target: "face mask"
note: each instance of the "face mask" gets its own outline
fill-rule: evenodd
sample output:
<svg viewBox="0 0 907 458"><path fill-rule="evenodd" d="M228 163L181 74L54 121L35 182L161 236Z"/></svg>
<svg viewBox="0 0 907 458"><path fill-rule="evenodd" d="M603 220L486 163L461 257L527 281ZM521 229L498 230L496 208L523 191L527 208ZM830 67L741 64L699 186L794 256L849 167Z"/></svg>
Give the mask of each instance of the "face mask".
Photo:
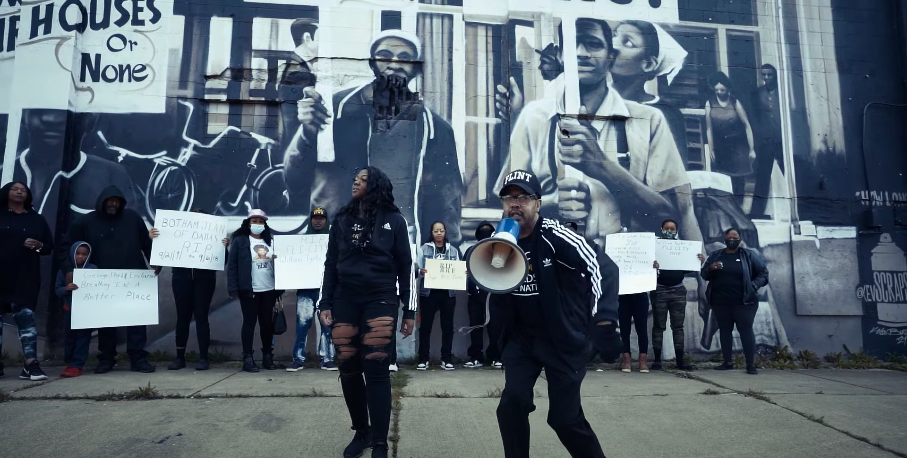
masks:
<svg viewBox="0 0 907 458"><path fill-rule="evenodd" d="M259 235L265 230L265 226L262 224L251 224L250 227L251 232L256 235Z"/></svg>
<svg viewBox="0 0 907 458"><path fill-rule="evenodd" d="M737 239L727 239L726 238L725 243L727 247L733 249L738 248L741 242L741 240Z"/></svg>
<svg viewBox="0 0 907 458"><path fill-rule="evenodd" d="M675 232L664 231L663 229L662 233L665 238L670 239L676 239L677 237L677 233Z"/></svg>
<svg viewBox="0 0 907 458"><path fill-rule="evenodd" d="M477 240L483 240L488 238L493 234L493 230L483 230L478 232L477 236Z"/></svg>

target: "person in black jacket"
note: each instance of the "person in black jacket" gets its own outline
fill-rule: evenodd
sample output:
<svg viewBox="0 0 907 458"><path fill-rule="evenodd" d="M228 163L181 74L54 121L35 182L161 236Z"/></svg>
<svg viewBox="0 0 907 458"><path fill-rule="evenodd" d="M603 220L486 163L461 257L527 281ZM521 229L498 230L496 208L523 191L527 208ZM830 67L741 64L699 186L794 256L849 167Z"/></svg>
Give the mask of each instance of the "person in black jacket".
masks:
<svg viewBox="0 0 907 458"><path fill-rule="evenodd" d="M227 279L229 297L239 297L243 318L241 336L244 360L242 370L248 372L259 372L259 368L254 361L253 341L256 322L258 323L262 348L262 366L267 370L276 370L277 367L273 360L273 310L277 299L284 293L275 289L274 260L271 229L267 224L267 216L261 209L253 209L237 230L232 234L227 261Z"/></svg>
<svg viewBox="0 0 907 458"><path fill-rule="evenodd" d="M463 365L468 368L477 368L483 366L483 361L488 360L494 369L503 369L498 345L500 336L500 324L498 320L488 320L487 331L489 335L489 343L483 357L483 331L481 327L486 321L488 292L481 289L468 275L467 281L469 327L477 327L470 331L471 344L467 351L470 360ZM489 222L484 221L476 229L475 236L477 243L492 236L496 228ZM466 251L464 259L468 258L475 246L475 244Z"/></svg>
<svg viewBox="0 0 907 458"><path fill-rule="evenodd" d="M319 308L322 324L332 328L332 339L338 354L341 386L356 435L344 451L344 457L360 457L365 448L372 447L372 457L387 457L387 441L391 412L391 390L389 369L398 303L404 304L403 321L400 330L405 339L414 329L415 303L409 302L413 260L407 230L407 223L394 202L393 185L385 174L372 166L359 171L352 185L352 200L340 210L331 227L325 265L325 271Z"/></svg>
<svg viewBox="0 0 907 458"><path fill-rule="evenodd" d="M186 367L185 356L191 322L194 315L199 351L199 359L196 365L196 370L207 370L211 367L208 358L208 353L210 342L210 329L208 317L217 279L215 270L173 267L171 284L177 313L177 320L175 332L177 358L168 366L168 370L178 370ZM149 237L153 239L160 235L158 229L152 228L149 232ZM225 247L229 246L229 239L225 237L222 241ZM194 209L194 213L205 213L200 209Z"/></svg>
<svg viewBox="0 0 907 458"><path fill-rule="evenodd" d="M144 220L134 211L125 207L127 203L121 190L115 186L108 186L97 198L95 210L81 217L71 225L58 252L61 257L62 270L65 276L74 270L73 261L69 255L72 244L78 242L88 243L92 248L92 262L99 269L149 269L146 259L150 259L151 243ZM145 348L147 341L146 326L128 326L127 331L127 350L131 363L131 370L146 373L155 372L155 367L148 362ZM99 363L94 373L101 374L111 371L115 365L117 328L100 328L98 332ZM160 268L155 268L156 273L160 273Z"/></svg>
<svg viewBox="0 0 907 458"><path fill-rule="evenodd" d="M769 274L764 262L756 253L740 246L741 240L738 230L732 228L725 232L725 249L715 251L708 256L700 272L703 279L709 281L706 296L718 323L720 334L720 341L724 362L714 369L719 370L731 370L735 368L732 360L733 340L733 331L735 327L740 335L746 361L746 373L753 375L758 373L754 365L755 349L755 339L753 324L758 308L758 290L769 283Z"/></svg>
<svg viewBox="0 0 907 458"><path fill-rule="evenodd" d="M600 443L583 414L580 392L590 354L590 338L603 357L613 359L621 344L616 328L618 295L618 267L602 250L596 254L582 238L555 220L539 216L541 189L537 177L525 170L516 170L505 176L500 194L505 214L520 225L518 244L528 257L529 273L513 293L492 295L492 303L503 324L503 357L505 385L497 411L505 458L529 457L529 413L535 410L533 399L535 382L544 368L548 384L549 406L548 422L572 457L605 458Z"/></svg>
<svg viewBox="0 0 907 458"><path fill-rule="evenodd" d="M37 332L34 311L37 305L39 292L41 285L40 256L51 254L53 245L51 232L44 218L33 209L31 191L23 182L11 182L0 188L0 258L6 267L0 278L0 349L2 349L2 314L12 312L17 326L25 362L19 377L26 380L38 381L47 379L37 360ZM2 362L0 364L0 378L4 375Z"/></svg>

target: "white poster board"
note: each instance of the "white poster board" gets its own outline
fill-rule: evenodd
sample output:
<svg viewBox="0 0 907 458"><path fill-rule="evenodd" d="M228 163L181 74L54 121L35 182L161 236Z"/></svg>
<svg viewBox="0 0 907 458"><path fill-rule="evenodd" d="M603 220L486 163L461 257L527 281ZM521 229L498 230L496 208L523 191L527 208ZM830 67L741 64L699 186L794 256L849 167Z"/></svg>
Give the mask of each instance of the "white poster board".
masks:
<svg viewBox="0 0 907 458"><path fill-rule="evenodd" d="M659 270L699 271L701 263L696 255L701 254L702 246L702 242L698 241L690 241L663 239L656 239L656 259L659 264Z"/></svg>
<svg viewBox="0 0 907 458"><path fill-rule="evenodd" d="M226 218L198 213L158 210L155 219L155 227L161 233L152 241L152 252L150 262L151 266L163 266L223 271L225 264L225 248L222 242L227 233L227 222Z"/></svg>
<svg viewBox="0 0 907 458"><path fill-rule="evenodd" d="M274 237L275 288L279 290L306 289L321 289L329 235L316 234L318 235L279 235Z"/></svg>
<svg viewBox="0 0 907 458"><path fill-rule="evenodd" d="M153 270L85 269L74 269L72 282L80 288L72 292L72 329L87 329L158 324L158 279Z"/></svg>
<svg viewBox="0 0 907 458"><path fill-rule="evenodd" d="M465 291L467 283L466 269L466 265L465 261L442 260L436 259L426 259L425 266L426 272L424 280L424 287L430 289L440 289Z"/></svg>
<svg viewBox="0 0 907 458"><path fill-rule="evenodd" d="M620 233L607 235L605 244L606 252L619 268L619 295L652 291L656 288L657 278L657 273L653 266L656 259L656 243L657 239L653 233Z"/></svg>

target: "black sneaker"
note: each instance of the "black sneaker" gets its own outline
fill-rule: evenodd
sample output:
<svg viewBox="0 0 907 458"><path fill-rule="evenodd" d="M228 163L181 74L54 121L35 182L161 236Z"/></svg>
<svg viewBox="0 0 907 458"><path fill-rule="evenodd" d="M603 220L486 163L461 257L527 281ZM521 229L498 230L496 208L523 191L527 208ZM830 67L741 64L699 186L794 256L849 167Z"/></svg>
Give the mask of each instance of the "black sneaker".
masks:
<svg viewBox="0 0 907 458"><path fill-rule="evenodd" d="M0 378L3 378L5 374L4 373L4 366L2 362L0 362Z"/></svg>
<svg viewBox="0 0 907 458"><path fill-rule="evenodd" d="M178 370L182 369L186 367L186 362L184 358L180 358L178 357L168 366L168 370Z"/></svg>
<svg viewBox="0 0 907 458"><path fill-rule="evenodd" d="M746 369L746 373L752 375L757 375L758 373L757 368L756 370L755 366L747 366Z"/></svg>
<svg viewBox="0 0 907 458"><path fill-rule="evenodd" d="M97 366L94 371L95 374L104 374L109 372L113 370L115 363L114 361L106 360L101 360Z"/></svg>
<svg viewBox="0 0 907 458"><path fill-rule="evenodd" d="M35 360L30 363L25 364L20 374L19 378L24 380L37 381L47 380L48 378L46 374L42 371L37 360Z"/></svg>
<svg viewBox="0 0 907 458"><path fill-rule="evenodd" d="M366 429L364 430L357 430L354 437L348 446L344 450L343 454L344 458L357 458L363 455L365 449L371 447L371 440L370 429Z"/></svg>
<svg viewBox="0 0 907 458"><path fill-rule="evenodd" d="M153 373L157 369L146 360L143 359L136 362L131 365L130 370L134 372L149 373Z"/></svg>
<svg viewBox="0 0 907 458"><path fill-rule="evenodd" d="M658 360L655 360L650 367L651 370L663 370L663 366L662 361Z"/></svg>
<svg viewBox="0 0 907 458"><path fill-rule="evenodd" d="M200 359L196 364L195 369L199 371L202 371L209 370L210 366L209 360L205 359Z"/></svg>
<svg viewBox="0 0 907 458"><path fill-rule="evenodd" d="M714 370L724 371L725 370L732 370L736 369L734 364L729 362L726 362L716 367L715 366Z"/></svg>
<svg viewBox="0 0 907 458"><path fill-rule="evenodd" d="M371 458L388 458L388 444L383 442L378 443L373 445L371 456Z"/></svg>

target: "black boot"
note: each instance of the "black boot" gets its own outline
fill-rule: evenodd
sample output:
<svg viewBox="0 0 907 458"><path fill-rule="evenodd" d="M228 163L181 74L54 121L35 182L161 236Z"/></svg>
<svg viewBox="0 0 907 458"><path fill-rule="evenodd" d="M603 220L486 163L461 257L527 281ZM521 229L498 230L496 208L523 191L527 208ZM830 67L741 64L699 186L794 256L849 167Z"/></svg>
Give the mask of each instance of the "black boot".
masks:
<svg viewBox="0 0 907 458"><path fill-rule="evenodd" d="M653 347L654 360L650 368L652 370L663 370L662 357L662 352L661 348Z"/></svg>
<svg viewBox="0 0 907 458"><path fill-rule="evenodd" d="M186 363L185 359L181 357L177 357L168 367L168 370L179 370L186 367Z"/></svg>
<svg viewBox="0 0 907 458"><path fill-rule="evenodd" d="M685 360L684 355L684 347L675 347L676 368L679 370L690 371L695 370L694 366Z"/></svg>
<svg viewBox="0 0 907 458"><path fill-rule="evenodd" d="M244 354L244 360L242 368L242 371L256 373L260 371L259 367L255 363L252 354Z"/></svg>
<svg viewBox="0 0 907 458"><path fill-rule="evenodd" d="M374 443L372 449L371 458L388 458L388 444L384 442Z"/></svg>
<svg viewBox="0 0 907 458"><path fill-rule="evenodd" d="M370 429L367 428L362 430L357 430L354 437L350 443L345 449L343 453L344 458L357 458L363 455L365 449L371 447L371 438Z"/></svg>
<svg viewBox="0 0 907 458"><path fill-rule="evenodd" d="M263 353L262 367L267 370L276 370L277 368L273 360L273 353Z"/></svg>

